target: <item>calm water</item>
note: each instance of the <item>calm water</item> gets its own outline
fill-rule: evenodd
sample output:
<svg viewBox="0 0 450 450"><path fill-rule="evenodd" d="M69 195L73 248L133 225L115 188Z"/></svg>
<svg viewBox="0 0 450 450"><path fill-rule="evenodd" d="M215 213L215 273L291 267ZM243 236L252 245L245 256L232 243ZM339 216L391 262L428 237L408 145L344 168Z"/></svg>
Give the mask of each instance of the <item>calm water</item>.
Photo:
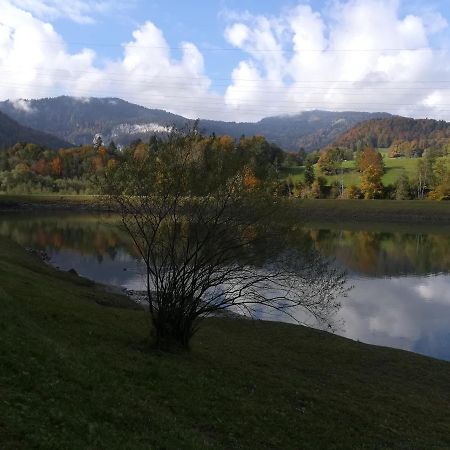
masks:
<svg viewBox="0 0 450 450"><path fill-rule="evenodd" d="M450 360L450 230L436 228L432 229L411 227L401 230L387 225L376 230L325 228L305 229L300 240L305 247L313 246L325 255L335 257L339 264L347 268L349 281L355 287L344 301L338 319L344 323L337 332L347 337L369 343L405 349L444 359ZM44 250L52 257L52 264L66 270L74 268L79 274L103 283L134 289L142 288L141 275L142 271L132 245L116 226L113 218L105 216L85 215L61 215L30 216L16 214L7 216L0 216L0 234L7 236L24 246ZM287 320L283 315L271 315L261 311L259 317L274 320Z"/></svg>

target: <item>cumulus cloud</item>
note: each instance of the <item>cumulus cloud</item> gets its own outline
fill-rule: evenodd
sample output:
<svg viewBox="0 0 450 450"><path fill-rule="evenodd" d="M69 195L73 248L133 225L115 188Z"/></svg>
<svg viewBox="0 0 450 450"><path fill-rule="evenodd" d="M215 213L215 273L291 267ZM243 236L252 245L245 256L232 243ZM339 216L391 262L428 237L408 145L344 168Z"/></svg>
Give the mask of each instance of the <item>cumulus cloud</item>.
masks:
<svg viewBox="0 0 450 450"><path fill-rule="evenodd" d="M331 7L323 11L314 10L311 5L300 5L284 11L277 17L253 16L247 13L241 21L233 16L224 34L229 43L245 52L247 56L233 71L231 84L224 95L226 103L236 109L245 109L249 119L264 115L254 111L264 106L264 113L284 112L289 113L312 109L387 111L419 117L430 116L450 118L449 85L441 82L450 78L449 50L433 49L430 42L435 35L448 30L448 24L440 13L429 11L422 16L410 14L402 17L399 0L352 0L334 2Z"/></svg>
<svg viewBox="0 0 450 450"><path fill-rule="evenodd" d="M384 111L416 117L450 118L450 83L442 82L450 79L450 53L447 49L434 49L432 43L441 41L450 29L443 15L429 8L419 13L403 15L401 0L336 0L324 9L317 9L312 2L285 9L275 16L227 13L223 38L243 56L230 71L230 81L221 95L214 92L212 81L206 74L204 57L197 46L188 42L181 43L176 55L167 42L163 32L152 22L145 22L134 31L120 58L106 62L89 47L72 53L49 21L62 16L85 24L93 21L98 13L104 13L123 3L106 0L77 0L73 2L62 2L55 0L0 0L0 68L2 76L0 84L0 99L32 98L65 94L86 98L90 96L114 96L147 106L169 110L186 116L235 120L257 120L266 116L314 109Z"/></svg>
<svg viewBox="0 0 450 450"><path fill-rule="evenodd" d="M343 307L339 314L345 321L345 328L341 334L348 337L370 343L390 346L442 356L449 358L448 338L450 303L449 278L446 274L426 277L408 277L376 279L364 278L358 278L355 282L355 289L351 291L350 297L343 302ZM446 342L440 342L442 336L446 338ZM445 343L445 348L441 346Z"/></svg>
<svg viewBox="0 0 450 450"><path fill-rule="evenodd" d="M0 99L11 99L45 97L66 94L84 98L91 96L109 96L120 97L145 106L170 110L191 117L197 117L204 106L222 100L210 92L210 81L204 73L204 58L195 45L187 42L181 44L181 57L175 58L161 30L150 22L146 22L133 33L131 40L123 45L123 56L100 67L96 63L99 56L91 49L87 48L75 53L69 53L63 39L55 30L52 25L39 19L8 1L0 0L2 15L0 19L0 68L2 75L0 86Z"/></svg>

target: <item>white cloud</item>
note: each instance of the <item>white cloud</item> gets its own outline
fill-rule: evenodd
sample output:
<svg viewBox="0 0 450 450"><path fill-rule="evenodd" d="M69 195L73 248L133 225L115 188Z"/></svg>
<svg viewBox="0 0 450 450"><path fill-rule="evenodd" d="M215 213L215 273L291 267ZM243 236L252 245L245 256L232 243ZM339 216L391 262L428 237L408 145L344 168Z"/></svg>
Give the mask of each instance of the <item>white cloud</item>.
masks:
<svg viewBox="0 0 450 450"><path fill-rule="evenodd" d="M277 17L252 16L247 13L240 22L234 15L225 32L225 37L229 43L247 53L248 58L240 62L233 74L233 82L226 92L225 100L228 105L247 110L246 117L250 119L264 115L253 112L259 105L266 105L270 111L291 112L316 108L320 109L386 111L420 117L425 115L450 118L450 99L448 85L439 82L450 78L450 56L448 50L433 50L430 42L431 36L449 29L446 20L438 13L429 11L422 16L410 14L401 17L399 0L350 0L334 2L330 8L324 11L315 11L311 5L301 5L284 11ZM243 80L246 75L256 75L253 82Z"/></svg>
<svg viewBox="0 0 450 450"><path fill-rule="evenodd" d="M222 103L222 99L210 93L210 80L205 76L203 57L195 45L186 42L181 44L181 57L176 60L161 31L152 22L146 22L134 32L131 41L123 45L123 56L115 61L109 61L100 68L96 63L98 56L92 49L84 49L76 53L70 53L61 37L54 29L52 25L15 6L10 1L0 0L2 15L0 19L0 69L2 76L0 84L0 99L36 98L67 94L82 98L93 96L115 96L151 107L171 110L190 117L196 117L205 107L207 112L209 102L218 102Z"/></svg>
<svg viewBox="0 0 450 450"><path fill-rule="evenodd" d="M30 113L34 112L34 110L28 101L23 99L13 100L12 104L15 109L28 113Z"/></svg>
<svg viewBox="0 0 450 450"><path fill-rule="evenodd" d="M431 42L439 41L449 30L446 20L438 13L429 8L421 13L402 15L400 0L337 0L324 10L315 9L312 2L283 10L278 16L253 15L248 12L238 15L229 12L224 16L228 24L223 32L228 44L242 51L243 57L230 72L231 80L223 95L215 94L205 70L204 57L193 43L182 43L176 57L161 31L153 22L146 22L134 31L130 40L123 45L123 56L99 65L100 56L89 47L75 53L69 52L63 39L48 21L62 16L83 23L94 21L95 17L125 3L108 0L78 0L71 2L52 0L0 0L0 98L32 98L65 94L81 97L98 96L114 96L147 106L165 109L187 116L241 120L256 120L265 116L314 109L384 111L419 117L450 118L450 84L441 81L450 79L450 51L432 48Z"/></svg>

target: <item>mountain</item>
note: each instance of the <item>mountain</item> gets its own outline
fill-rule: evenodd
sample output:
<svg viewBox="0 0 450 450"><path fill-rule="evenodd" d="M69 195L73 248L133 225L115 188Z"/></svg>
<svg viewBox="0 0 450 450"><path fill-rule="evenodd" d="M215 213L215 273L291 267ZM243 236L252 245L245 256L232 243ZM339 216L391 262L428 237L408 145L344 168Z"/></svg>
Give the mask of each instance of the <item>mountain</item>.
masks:
<svg viewBox="0 0 450 450"><path fill-rule="evenodd" d="M331 142L342 133L360 122L379 117L390 117L388 113L346 112L335 112L316 110L302 112L294 115L273 116L265 118L255 123L241 123L200 120L200 127L209 132L214 132L218 134L227 134L237 137L243 135L264 135L268 141L275 143L284 149L296 151L302 147L307 151L319 149Z"/></svg>
<svg viewBox="0 0 450 450"><path fill-rule="evenodd" d="M116 143L124 145L138 138L147 140L151 134L167 132L173 126L180 128L192 124L193 120L161 110L142 107L117 98L78 98L63 96L62 97L33 100L5 101L0 103L0 110L8 114L19 122L31 127L53 134L74 144L84 144L91 143L95 134L100 133L106 143L113 139ZM390 116L384 113L346 112L330 112L317 110L302 112L296 115L269 117L255 123L226 122L209 120L200 120L199 125L200 130L206 133L227 134L237 138L243 135L263 135L268 140L287 150L298 150L301 146L308 150L320 148L331 142L340 134L358 123L369 119Z"/></svg>
<svg viewBox="0 0 450 450"><path fill-rule="evenodd" d="M410 156L415 153L421 153L426 149L431 147L437 150L445 150L450 149L450 123L431 119L415 119L398 116L394 116L387 118L370 120L358 124L335 139L331 144L333 146L356 149L366 146L371 146L381 148L390 148L397 152L397 156L404 155Z"/></svg>
<svg viewBox="0 0 450 450"><path fill-rule="evenodd" d="M157 132L163 132L173 125L180 127L186 123L186 119L182 117L161 110L149 109L114 98L80 98L61 96L61 97L32 100L6 101L0 103L0 110L9 115L21 123L26 125L55 135L76 145L92 143L95 134L100 133L106 142L113 139L118 143L127 144L132 140Z"/></svg>
<svg viewBox="0 0 450 450"><path fill-rule="evenodd" d="M46 133L35 130L21 125L4 113L0 112L0 148L7 148L12 146L19 142L29 142L55 149L71 147L68 142Z"/></svg>

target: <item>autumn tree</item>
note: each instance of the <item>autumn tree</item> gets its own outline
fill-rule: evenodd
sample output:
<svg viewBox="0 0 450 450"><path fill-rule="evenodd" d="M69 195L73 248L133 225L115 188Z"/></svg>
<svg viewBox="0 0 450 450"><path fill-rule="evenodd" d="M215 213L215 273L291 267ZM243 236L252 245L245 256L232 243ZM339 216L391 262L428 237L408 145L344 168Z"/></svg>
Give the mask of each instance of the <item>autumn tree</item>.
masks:
<svg viewBox="0 0 450 450"><path fill-rule="evenodd" d="M361 190L364 195L364 199L373 199L380 195L382 191L383 186L381 182L382 173L378 167L372 165L368 165L363 171L361 177Z"/></svg>
<svg viewBox="0 0 450 450"><path fill-rule="evenodd" d="M145 267L146 292L152 325L153 343L160 349L188 349L191 338L204 318L225 309L232 308L252 315L256 309L267 308L288 314L296 308L302 309L323 323L329 323L330 313L338 309L337 298L345 293L345 280L342 274L315 252L303 253L294 249L285 239L298 219L290 220L280 198L272 196L264 182L254 183L253 178L257 175L248 173L248 166L234 166L234 158L241 152L237 147L234 152L221 151L211 142L215 139L206 139L193 132L185 136L174 133L160 145L157 154L149 153L145 160L132 156L111 171L107 171L102 191L109 203L120 215L123 226L133 241ZM208 175L202 170L207 167L211 171Z"/></svg>
<svg viewBox="0 0 450 450"><path fill-rule="evenodd" d="M57 176L61 176L62 172L62 166L63 168L62 161L62 160L60 156L56 156L51 162L51 171L52 175Z"/></svg>
<svg viewBox="0 0 450 450"><path fill-rule="evenodd" d="M384 172L384 166L383 159L381 153L373 148L368 147L358 154L356 160L356 166L359 171L363 172L370 166L379 171L382 175Z"/></svg>
<svg viewBox="0 0 450 450"><path fill-rule="evenodd" d="M450 169L449 165L446 160L442 159L438 159L434 165L434 185L432 190L429 195L431 199L440 200L450 200Z"/></svg>
<svg viewBox="0 0 450 450"><path fill-rule="evenodd" d="M317 163L321 172L326 175L334 175L338 173L341 167L343 160L343 156L341 150L333 147L322 152Z"/></svg>
<svg viewBox="0 0 450 450"><path fill-rule="evenodd" d="M343 194L343 198L348 199L357 199L361 198L361 190L358 186L354 185L350 185L345 189Z"/></svg>

